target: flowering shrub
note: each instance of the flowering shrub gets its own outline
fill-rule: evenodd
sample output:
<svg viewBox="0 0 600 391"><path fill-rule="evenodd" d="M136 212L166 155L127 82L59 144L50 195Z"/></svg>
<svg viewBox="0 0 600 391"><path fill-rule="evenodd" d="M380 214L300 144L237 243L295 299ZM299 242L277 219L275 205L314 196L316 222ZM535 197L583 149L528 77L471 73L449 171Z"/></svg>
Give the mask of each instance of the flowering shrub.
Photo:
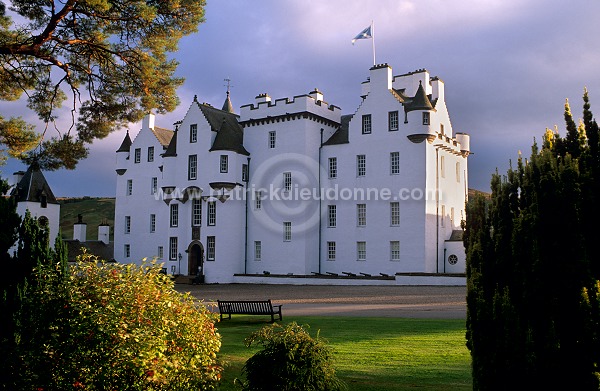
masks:
<svg viewBox="0 0 600 391"><path fill-rule="evenodd" d="M216 355L220 348L221 338L214 328L217 317L188 294L177 293L169 277L160 272L161 268L153 264L140 266L97 262L92 256L84 255L80 262L65 273L53 267L43 267L36 270L38 284L25 293L20 313L17 340L19 362L17 366L21 371L19 389L42 390L60 389L103 390L209 390L217 388L222 368Z"/></svg>
<svg viewBox="0 0 600 391"><path fill-rule="evenodd" d="M346 389L345 384L337 378L333 365L332 351L318 335L314 338L301 326L293 322L285 326L274 324L265 327L250 335L245 341L247 347L255 343L261 344L264 348L247 360L243 368L246 379L246 383L242 385L245 390L267 390L290 391L294 390L315 391L329 391Z"/></svg>

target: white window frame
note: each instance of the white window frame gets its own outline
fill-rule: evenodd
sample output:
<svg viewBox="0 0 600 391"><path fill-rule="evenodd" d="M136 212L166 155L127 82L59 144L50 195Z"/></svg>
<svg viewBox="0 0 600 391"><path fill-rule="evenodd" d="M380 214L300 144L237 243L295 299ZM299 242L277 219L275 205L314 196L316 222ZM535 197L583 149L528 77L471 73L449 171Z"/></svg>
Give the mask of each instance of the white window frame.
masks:
<svg viewBox="0 0 600 391"><path fill-rule="evenodd" d="M276 147L276 131L269 131L268 136L269 148L272 149Z"/></svg>
<svg viewBox="0 0 600 391"><path fill-rule="evenodd" d="M286 242L290 242L292 239L292 223L290 222L283 222L283 241Z"/></svg>
<svg viewBox="0 0 600 391"><path fill-rule="evenodd" d="M338 178L337 177L337 157L330 157L328 160L328 175L330 179Z"/></svg>
<svg viewBox="0 0 600 391"><path fill-rule="evenodd" d="M260 261L262 258L262 242L260 241L254 241L254 258L256 261Z"/></svg>
<svg viewBox="0 0 600 391"><path fill-rule="evenodd" d="M177 260L178 258L178 238L176 237L170 237L169 240L169 260Z"/></svg>
<svg viewBox="0 0 600 391"><path fill-rule="evenodd" d="M357 204L357 226L360 227L365 227L367 223L367 215L366 204Z"/></svg>
<svg viewBox="0 0 600 391"><path fill-rule="evenodd" d="M175 203L171 203L169 208L170 214L169 212L170 220L170 227L178 227L179 207L178 209L179 204Z"/></svg>
<svg viewBox="0 0 600 391"><path fill-rule="evenodd" d="M124 257L126 258L130 258L131 256L131 248L130 244L124 244Z"/></svg>
<svg viewBox="0 0 600 391"><path fill-rule="evenodd" d="M197 141L197 124L191 124L190 127L190 143L196 143Z"/></svg>
<svg viewBox="0 0 600 391"><path fill-rule="evenodd" d="M164 250L163 246L158 246L157 253L157 258L159 259L163 259L164 255Z"/></svg>
<svg viewBox="0 0 600 391"><path fill-rule="evenodd" d="M197 179L197 155L193 154L195 155L189 155L188 158L188 180L193 180Z"/></svg>
<svg viewBox="0 0 600 391"><path fill-rule="evenodd" d="M441 227L445 227L445 205L441 205L441 209L440 220L441 218L440 225Z"/></svg>
<svg viewBox="0 0 600 391"><path fill-rule="evenodd" d="M390 153L390 175L396 175L400 174L400 156L399 152L395 151Z"/></svg>
<svg viewBox="0 0 600 391"><path fill-rule="evenodd" d="M366 176L366 155L362 154L356 156L357 172L357 177L361 177Z"/></svg>
<svg viewBox="0 0 600 391"><path fill-rule="evenodd" d="M400 242L398 241L390 241L390 260L393 261L399 261L400 259Z"/></svg>
<svg viewBox="0 0 600 391"><path fill-rule="evenodd" d="M126 234L130 234L131 232L131 216L125 216L124 223L124 233Z"/></svg>
<svg viewBox="0 0 600 391"><path fill-rule="evenodd" d="M220 155L220 173L228 173L228 156L226 155Z"/></svg>
<svg viewBox="0 0 600 391"><path fill-rule="evenodd" d="M150 214L150 232L153 233L156 231L156 214Z"/></svg>
<svg viewBox="0 0 600 391"><path fill-rule="evenodd" d="M430 125L430 112L426 111L425 110L422 114L422 124L425 125Z"/></svg>
<svg viewBox="0 0 600 391"><path fill-rule="evenodd" d="M356 242L357 246L357 260L360 261L366 261L367 257L367 254L366 241L358 241Z"/></svg>
<svg viewBox="0 0 600 391"><path fill-rule="evenodd" d="M454 227L454 217L455 211L454 207L451 207L450 210L450 219L451 227Z"/></svg>
<svg viewBox="0 0 600 391"><path fill-rule="evenodd" d="M284 188L282 189L285 191L291 191L292 189L292 176L291 172L284 172L283 175Z"/></svg>
<svg viewBox="0 0 600 391"><path fill-rule="evenodd" d="M255 191L255 210L261 210L262 208L262 192L260 191Z"/></svg>
<svg viewBox="0 0 600 391"><path fill-rule="evenodd" d="M128 179L127 182L126 194L127 196L131 196L132 194L133 185L133 181L132 179Z"/></svg>
<svg viewBox="0 0 600 391"><path fill-rule="evenodd" d="M456 162L456 169L455 167L456 173L456 179L457 183L460 183L461 175L460 176L461 169L460 162Z"/></svg>
<svg viewBox="0 0 600 391"><path fill-rule="evenodd" d="M153 162L154 160L154 146L149 146L147 150L147 161L149 162Z"/></svg>
<svg viewBox="0 0 600 391"><path fill-rule="evenodd" d="M152 177L151 180L151 194L156 194L158 190L158 181L157 177Z"/></svg>
<svg viewBox="0 0 600 391"><path fill-rule="evenodd" d="M371 114L365 114L363 115L362 116L362 134L371 134L372 132L372 118Z"/></svg>
<svg viewBox="0 0 600 391"><path fill-rule="evenodd" d="M192 202L192 217L191 219L193 228L194 227L201 226L202 224L202 203L200 199L193 199Z"/></svg>
<svg viewBox="0 0 600 391"><path fill-rule="evenodd" d="M134 153L134 163L136 163L136 164L141 162L141 148L135 148Z"/></svg>
<svg viewBox="0 0 600 391"><path fill-rule="evenodd" d="M399 128L399 114L397 110L395 111L390 111L388 114L388 130L391 131L397 131Z"/></svg>
<svg viewBox="0 0 600 391"><path fill-rule="evenodd" d="M441 155L443 156L440 156L440 176L441 178L445 178L445 156Z"/></svg>
<svg viewBox="0 0 600 391"><path fill-rule="evenodd" d="M207 226L216 226L216 201L209 201L207 204Z"/></svg>
<svg viewBox="0 0 600 391"><path fill-rule="evenodd" d="M213 261L215 260L216 250L216 237L214 236L207 236L206 249L207 247L206 253L207 261Z"/></svg>
<svg viewBox="0 0 600 391"><path fill-rule="evenodd" d="M330 205L328 205L328 227L331 228L335 228L337 225L337 206L334 204Z"/></svg>
<svg viewBox="0 0 600 391"><path fill-rule="evenodd" d="M400 203L396 201L394 202L390 202L390 226L399 226L400 224Z"/></svg>
<svg viewBox="0 0 600 391"><path fill-rule="evenodd" d="M327 260L331 261L335 261L336 259L336 242L334 241L328 241L327 244Z"/></svg>

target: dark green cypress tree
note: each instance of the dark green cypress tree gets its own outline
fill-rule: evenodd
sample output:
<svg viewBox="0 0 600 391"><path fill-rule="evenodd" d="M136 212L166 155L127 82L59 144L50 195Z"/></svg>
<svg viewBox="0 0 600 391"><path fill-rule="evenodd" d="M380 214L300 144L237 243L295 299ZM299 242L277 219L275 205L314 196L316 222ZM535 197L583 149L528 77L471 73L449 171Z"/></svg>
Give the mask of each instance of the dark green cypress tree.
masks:
<svg viewBox="0 0 600 391"><path fill-rule="evenodd" d="M598 330L593 334L589 312L582 304L582 290L593 285L592 256L585 244L597 239L597 228L588 231L583 223L588 216L589 170L583 162L590 153L581 129L576 128L567 103L565 107L565 118L568 131L567 139L547 131L541 151L534 142L529 161L519 158L516 169L510 168L504 177L494 174L491 182L492 196L487 208L477 201L468 203L465 237L467 261L467 344L473 359L473 384L475 390L535 389L556 389L556 384L568 384L570 389L585 390L598 388L596 352L592 348L598 345Z"/></svg>

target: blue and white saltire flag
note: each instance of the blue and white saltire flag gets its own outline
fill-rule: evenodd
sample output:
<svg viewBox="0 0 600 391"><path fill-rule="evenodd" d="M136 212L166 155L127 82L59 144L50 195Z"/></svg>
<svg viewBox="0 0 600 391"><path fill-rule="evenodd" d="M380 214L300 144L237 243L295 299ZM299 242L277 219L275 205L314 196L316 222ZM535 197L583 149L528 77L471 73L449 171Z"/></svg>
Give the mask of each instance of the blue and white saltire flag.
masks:
<svg viewBox="0 0 600 391"><path fill-rule="evenodd" d="M372 38L372 25L369 26L362 31L352 40L352 44L354 44L356 40L363 39L367 39Z"/></svg>

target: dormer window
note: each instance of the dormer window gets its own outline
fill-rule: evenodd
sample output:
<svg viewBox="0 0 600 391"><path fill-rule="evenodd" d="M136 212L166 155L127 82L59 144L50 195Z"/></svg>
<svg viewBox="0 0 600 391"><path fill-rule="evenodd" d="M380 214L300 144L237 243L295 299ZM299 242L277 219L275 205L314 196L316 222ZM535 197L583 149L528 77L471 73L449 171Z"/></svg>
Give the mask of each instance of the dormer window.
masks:
<svg viewBox="0 0 600 391"><path fill-rule="evenodd" d="M423 112L422 115L423 121L423 125L429 125L430 123L430 112Z"/></svg>

